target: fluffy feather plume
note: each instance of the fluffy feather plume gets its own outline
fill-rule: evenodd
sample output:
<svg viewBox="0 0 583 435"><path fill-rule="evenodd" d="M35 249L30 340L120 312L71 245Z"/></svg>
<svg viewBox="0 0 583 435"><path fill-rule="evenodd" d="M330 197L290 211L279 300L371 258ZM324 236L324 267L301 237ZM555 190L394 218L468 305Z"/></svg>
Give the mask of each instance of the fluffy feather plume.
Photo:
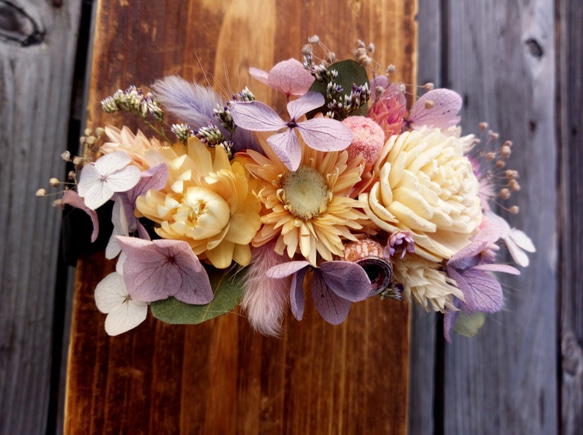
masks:
<svg viewBox="0 0 583 435"><path fill-rule="evenodd" d="M274 241L255 249L244 284L245 292L241 305L246 312L253 327L259 332L265 335L276 336L280 334L284 308L289 296L290 283L289 279L276 279L267 277L265 272L272 267L286 261L285 257L279 255L274 252Z"/></svg>
<svg viewBox="0 0 583 435"><path fill-rule="evenodd" d="M167 111L188 124L194 129L198 129L206 126L210 123L215 123L213 115L217 105L222 106L223 102L219 95L211 88L202 86L195 83L191 83L177 76L169 76L157 81L153 84L152 88L157 99L164 106Z"/></svg>

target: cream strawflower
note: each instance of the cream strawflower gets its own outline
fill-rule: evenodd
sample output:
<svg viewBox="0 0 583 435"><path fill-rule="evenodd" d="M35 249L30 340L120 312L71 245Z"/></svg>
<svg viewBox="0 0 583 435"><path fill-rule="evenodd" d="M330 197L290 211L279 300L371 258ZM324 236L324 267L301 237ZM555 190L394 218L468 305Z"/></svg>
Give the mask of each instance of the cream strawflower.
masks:
<svg viewBox="0 0 583 435"><path fill-rule="evenodd" d="M446 276L446 274L439 268L439 264L434 262L428 261L413 254L408 254L404 260L394 256L394 261L393 265L394 271L395 281L403 284L403 296L410 300L413 298L423 307L428 311L431 309L444 312L446 308L457 311L453 303L453 295L462 301L464 300L463 293L455 286L455 282Z"/></svg>
<svg viewBox="0 0 583 435"><path fill-rule="evenodd" d="M251 191L249 183L249 175L239 162L230 162L224 149L220 147L209 149L196 138L190 138L187 147L177 144L173 147L162 148L152 159L166 162L169 169L169 178L166 188L161 191L149 190L145 196L138 197L136 204L137 210L149 219L160 224L156 231L159 236L166 239L183 240L189 243L195 254L202 259L207 259L217 268L228 268L233 260L243 266L248 264L251 257L250 244L260 226L260 202Z"/></svg>
<svg viewBox="0 0 583 435"><path fill-rule="evenodd" d="M431 261L439 261L449 258L467 244L472 234L477 230L482 218L480 200L478 195L479 183L473 172L472 164L464 155L464 150L470 146L474 136L458 137L444 134L438 129L422 129L393 136L386 143L376 168L379 178L368 193L361 194L360 199L366 204L365 211L371 220L382 229L390 233L398 231L408 231L413 234L416 254Z"/></svg>
<svg viewBox="0 0 583 435"><path fill-rule="evenodd" d="M311 264L316 265L318 253L325 261L332 261L334 256L343 256L344 249L343 240L357 240L352 231L361 229L366 216L359 210L363 204L349 196L353 188L360 180L363 162L361 158L349 160L347 151L335 152L323 152L314 150L302 144L302 157L297 171L290 171L278 158L268 146L264 146L265 156L251 150L247 152L248 161L246 167L258 181L258 193L264 207L261 218L263 225L253 242L254 246L261 246L276 237L275 252L283 256L284 252L292 259L296 253L301 253Z"/></svg>

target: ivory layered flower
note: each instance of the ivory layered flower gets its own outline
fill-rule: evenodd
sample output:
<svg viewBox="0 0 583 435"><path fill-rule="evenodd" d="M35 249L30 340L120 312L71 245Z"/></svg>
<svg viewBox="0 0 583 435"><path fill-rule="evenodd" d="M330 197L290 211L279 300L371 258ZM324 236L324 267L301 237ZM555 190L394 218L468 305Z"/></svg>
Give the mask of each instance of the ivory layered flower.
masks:
<svg viewBox="0 0 583 435"><path fill-rule="evenodd" d="M456 286L454 281L447 277L443 271L439 269L439 264L421 258L414 254L408 254L405 259L396 258L393 264L395 277L396 281L402 283L404 288L403 296L410 300L414 298L421 306L427 310L444 311L448 308L454 311L458 309L454 306L454 296L461 300L465 300L463 294Z"/></svg>
<svg viewBox="0 0 583 435"><path fill-rule="evenodd" d="M410 131L391 137L385 145L376 169L379 178L368 193L361 194L360 199L366 204L365 211L370 219L382 229L392 234L398 231L408 231L412 233L415 243L415 254L429 260L438 262L448 259L467 244L471 235L476 232L482 219L480 200L478 195L479 183L473 172L472 164L464 155L464 151L472 142L474 136L458 137L445 135L438 129L423 129L416 131Z"/></svg>
<svg viewBox="0 0 583 435"><path fill-rule="evenodd" d="M245 154L250 158L246 167L260 183L258 193L264 207L261 219L263 225L253 242L253 246L261 246L276 237L275 252L283 256L284 252L292 259L296 253L301 253L311 264L316 265L318 253L325 261L331 261L334 255L343 256L343 240L357 240L350 230L361 230L361 222L367 217L357 209L363 207L359 201L350 197L353 186L359 182L363 163L361 157L348 161L348 152L323 152L317 151L302 145L302 157L297 171L289 171L268 145L264 146L265 156L250 150Z"/></svg>
<svg viewBox="0 0 583 435"><path fill-rule="evenodd" d="M162 238L187 241L198 258L209 260L216 268L227 268L233 260L243 266L248 264L251 257L250 244L260 226L259 212L261 205L250 189L249 175L239 162L230 162L226 153L221 147L209 149L196 138L190 138L187 148L178 144L171 148L164 148L159 151L158 159L166 162L169 169L169 180L164 190L149 190L146 195L138 197L136 204L137 210L146 217L160 224L156 229L157 234Z"/></svg>

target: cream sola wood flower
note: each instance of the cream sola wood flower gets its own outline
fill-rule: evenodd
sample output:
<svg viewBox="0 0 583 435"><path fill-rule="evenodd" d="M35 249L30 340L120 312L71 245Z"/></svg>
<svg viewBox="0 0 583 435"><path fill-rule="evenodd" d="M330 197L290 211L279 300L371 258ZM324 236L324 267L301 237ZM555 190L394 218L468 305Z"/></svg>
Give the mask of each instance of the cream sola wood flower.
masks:
<svg viewBox="0 0 583 435"><path fill-rule="evenodd" d="M391 234L400 231L408 231L413 235L416 255L430 261L439 262L450 257L468 244L470 238L477 230L482 218L480 200L478 195L479 183L473 172L472 164L464 155L464 151L471 146L473 136L459 137L449 136L436 129L426 128L393 136L387 141L377 167L378 179L369 192L361 194L360 198L366 205L365 210L369 218L382 229Z"/></svg>
<svg viewBox="0 0 583 435"><path fill-rule="evenodd" d="M176 144L171 148L163 148L155 152L150 150L149 159L167 163L169 171L169 177L165 188L161 190L150 190L143 196L137 197L136 206L138 213L159 224L155 231L162 238L187 241L198 258L206 259L215 267L221 269L229 267L233 260L243 266L249 263L251 256L250 244L260 226L259 210L261 205L250 189L249 175L241 163L229 161L226 151L219 147L210 150L196 138L190 138L187 146Z"/></svg>
<svg viewBox="0 0 583 435"><path fill-rule="evenodd" d="M261 220L263 224L253 242L253 246L260 246L276 238L275 252L281 255L286 254L292 259L297 252L316 266L318 253L323 260L330 261L335 256L342 256L344 248L343 241L357 239L353 234L363 228L361 224L367 221L365 216L359 209L362 205L358 200L351 198L353 187L359 182L362 169L362 159L358 158L348 161L348 152L322 152L311 149L302 143L302 154L297 171L290 171L275 154L267 144L263 144L266 156L253 151L248 151L245 158L247 168L259 183L258 194L263 206Z"/></svg>

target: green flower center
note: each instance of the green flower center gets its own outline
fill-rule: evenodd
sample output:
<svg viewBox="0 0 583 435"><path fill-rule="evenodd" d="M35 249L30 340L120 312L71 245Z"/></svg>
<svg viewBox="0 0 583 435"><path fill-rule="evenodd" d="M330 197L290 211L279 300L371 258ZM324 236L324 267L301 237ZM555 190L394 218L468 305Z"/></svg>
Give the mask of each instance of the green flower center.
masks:
<svg viewBox="0 0 583 435"><path fill-rule="evenodd" d="M283 200L285 207L290 213L299 218L305 220L309 220L318 215L326 211L329 198L329 192L325 177L312 167L300 166L296 172L289 172L285 174L282 181L283 195Z"/></svg>

